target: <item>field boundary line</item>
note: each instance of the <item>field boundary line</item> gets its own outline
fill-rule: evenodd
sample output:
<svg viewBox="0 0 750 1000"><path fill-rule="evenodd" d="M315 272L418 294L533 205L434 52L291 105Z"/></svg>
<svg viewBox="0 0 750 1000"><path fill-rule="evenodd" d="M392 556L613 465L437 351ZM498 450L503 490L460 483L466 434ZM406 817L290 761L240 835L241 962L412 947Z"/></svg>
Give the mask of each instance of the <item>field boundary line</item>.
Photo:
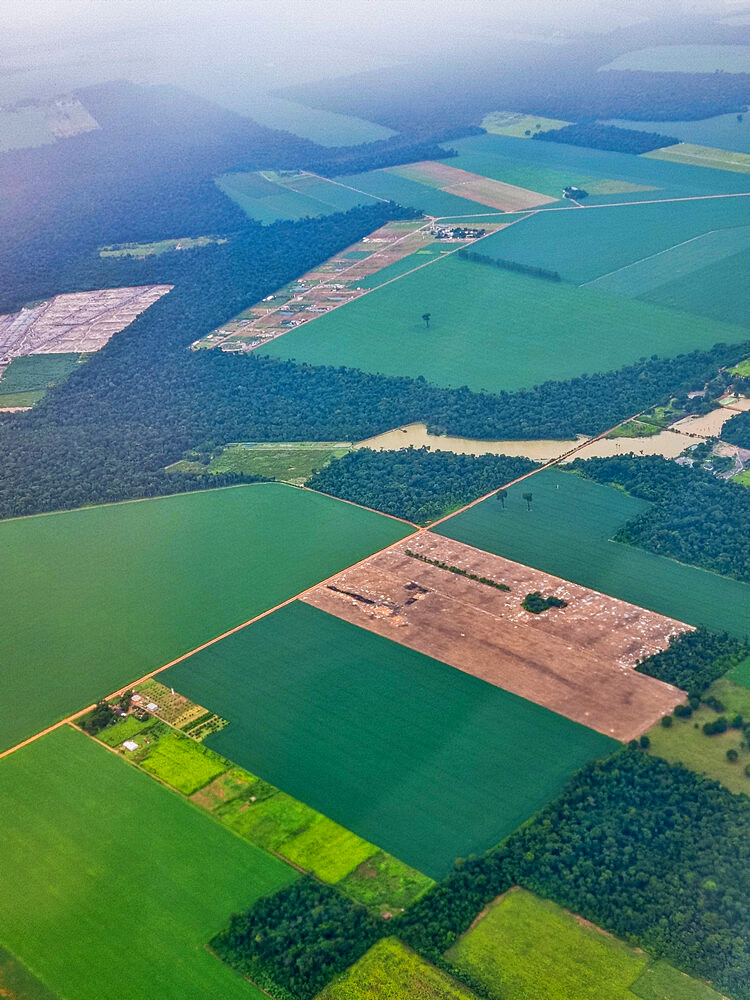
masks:
<svg viewBox="0 0 750 1000"><path fill-rule="evenodd" d="M659 256L670 252L678 248L719 232L723 232L725 230L711 230L704 233L702 233L652 254L631 262L610 272L597 276L596 278L582 284L578 287L588 287L595 284L599 281L633 267L641 263L652 260Z"/></svg>

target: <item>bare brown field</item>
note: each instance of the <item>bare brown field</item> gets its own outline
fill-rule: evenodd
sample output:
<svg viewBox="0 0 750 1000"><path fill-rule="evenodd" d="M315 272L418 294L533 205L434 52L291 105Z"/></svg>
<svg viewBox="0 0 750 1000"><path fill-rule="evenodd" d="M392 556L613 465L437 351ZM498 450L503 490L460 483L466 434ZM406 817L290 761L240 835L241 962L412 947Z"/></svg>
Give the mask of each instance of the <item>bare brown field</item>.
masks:
<svg viewBox="0 0 750 1000"><path fill-rule="evenodd" d="M558 199L527 189L489 178L434 161L422 161L409 165L401 171L406 177L406 171L415 179L425 179L439 185L440 190L499 210L511 212L530 208L554 202Z"/></svg>
<svg viewBox="0 0 750 1000"><path fill-rule="evenodd" d="M25 355L59 353L85 353L97 351L114 335L126 327L141 313L171 289L172 285L152 285L90 291L58 295L48 301L12 314L0 315L0 363Z"/></svg>
<svg viewBox="0 0 750 1000"><path fill-rule="evenodd" d="M610 736L626 741L639 736L685 699L685 692L633 670L638 660L664 648L673 634L689 629L688 625L455 541L423 532L379 553L305 595L303 600L329 613L408 646ZM521 602L527 593L537 590L564 598L569 606L534 615L523 610ZM407 556L406 549L510 586L509 593Z"/></svg>

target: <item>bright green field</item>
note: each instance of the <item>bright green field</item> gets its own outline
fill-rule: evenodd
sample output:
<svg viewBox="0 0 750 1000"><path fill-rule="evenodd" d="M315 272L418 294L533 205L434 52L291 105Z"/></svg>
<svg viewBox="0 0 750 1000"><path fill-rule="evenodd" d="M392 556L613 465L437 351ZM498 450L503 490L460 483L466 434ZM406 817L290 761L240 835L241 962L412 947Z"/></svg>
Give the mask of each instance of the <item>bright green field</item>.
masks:
<svg viewBox="0 0 750 1000"><path fill-rule="evenodd" d="M167 471L198 471L214 473L233 472L270 478L300 486L315 473L337 458L342 457L351 449L351 445L343 442L291 442L287 443L236 443L227 445L207 466L183 461L169 467Z"/></svg>
<svg viewBox="0 0 750 1000"><path fill-rule="evenodd" d="M486 114L480 124L487 132L520 138L527 137L527 132L532 134L538 131L545 131L558 129L567 126L571 122L510 112L497 111Z"/></svg>
<svg viewBox="0 0 750 1000"><path fill-rule="evenodd" d="M449 976L428 963L395 938L387 938L378 942L354 965L319 994L317 1000L474 1000L474 994Z"/></svg>
<svg viewBox="0 0 750 1000"><path fill-rule="evenodd" d="M0 632L0 680L3 686L4 711L0 719L0 747L7 747L217 635L288 598L350 564L408 534L407 527L394 520L318 494L279 484L258 484L0 522L0 550L4 556L0 592L4 626Z"/></svg>
<svg viewBox="0 0 750 1000"><path fill-rule="evenodd" d="M720 1000L719 995L704 983L686 976L665 962L652 963L647 955L630 947L618 938L585 924L553 902L542 899L522 889L513 889L491 906L483 917L444 956L460 971L466 973L500 1000L630 1000L637 996L645 1000Z"/></svg>
<svg viewBox="0 0 750 1000"><path fill-rule="evenodd" d="M249 217L268 224L281 220L295 220L307 217L317 217L347 210L358 205L374 203L375 199L366 194L353 191L346 187L321 179L309 176L285 178L282 183L265 179L260 173L227 173L216 179L217 186L243 210Z"/></svg>
<svg viewBox="0 0 750 1000"><path fill-rule="evenodd" d="M0 407L6 408L11 407L30 407L36 404L44 395L44 391L31 391L27 392L12 393L0 395Z"/></svg>
<svg viewBox="0 0 750 1000"><path fill-rule="evenodd" d="M633 1000L629 987L645 968L648 957L638 953L616 938L580 924L576 918L552 902L541 899L523 890L512 890L491 906L485 916L446 953L446 958L459 970L468 974L501 1000L621 1000Z"/></svg>
<svg viewBox="0 0 750 1000"><path fill-rule="evenodd" d="M39 392L66 379L79 362L80 354L76 353L61 354L33 355L15 358L5 370L0 381L0 406L9 404L5 400L5 395L32 392Z"/></svg>
<svg viewBox="0 0 750 1000"><path fill-rule="evenodd" d="M688 719L675 717L671 727L665 728L659 724L648 731L651 744L648 751L673 763L680 763L694 771L705 774L726 786L732 792L750 794L750 778L744 772L746 765L750 764L750 752L746 745L746 736L740 730L728 729L725 733L708 736L702 732L703 724L714 720L721 714L730 719L739 713L745 719L750 719L750 691L726 678L722 678L713 685L708 693L718 698L725 708L720 714L704 705ZM727 761L726 751L731 748L738 750L738 760L734 762Z"/></svg>
<svg viewBox="0 0 750 1000"><path fill-rule="evenodd" d="M612 740L449 666L297 601L175 666L161 680L230 721L229 727L207 738L207 745L431 877L444 877L456 857L484 851L504 837L559 792L572 771L594 756L607 754L616 744Z"/></svg>
<svg viewBox="0 0 750 1000"><path fill-rule="evenodd" d="M750 377L750 359L748 359L742 362L741 362L731 370L735 373L741 375L745 377Z"/></svg>
<svg viewBox="0 0 750 1000"><path fill-rule="evenodd" d="M159 740L142 764L144 770L161 779L174 788L186 795L190 795L216 777L227 770L226 762L217 755L188 737L174 732L170 732Z"/></svg>
<svg viewBox="0 0 750 1000"><path fill-rule="evenodd" d="M450 257L408 275L280 337L261 349L264 354L320 365L341 365L389 375L421 375L439 385L491 391L516 390L552 379L564 380L589 372L613 370L655 353L665 356L747 339L747 330L591 290L577 288ZM429 332L425 330L421 315L428 310L432 316ZM510 231L531 224L524 220Z"/></svg>
<svg viewBox="0 0 750 1000"><path fill-rule="evenodd" d="M655 46L622 54L601 69L606 70L639 70L663 72L712 73L717 71L741 73L747 73L750 65L750 46L744 45L675 45Z"/></svg>
<svg viewBox="0 0 750 1000"><path fill-rule="evenodd" d="M204 944L235 913L296 878L293 869L237 838L175 794L122 762L81 734L64 727L7 758L0 769L0 835L2 839L0 874L0 941L55 993L68 1000L186 1000L220 997L224 1000L262 1000L262 995L205 950Z"/></svg>
<svg viewBox="0 0 750 1000"><path fill-rule="evenodd" d="M750 635L750 585L656 555L639 548L609 541L621 525L647 509L648 504L617 489L588 481L572 473L547 470L510 489L505 509L493 497L440 525L436 533L470 544L685 622L743 636ZM521 493L533 493L532 510L528 511Z"/></svg>
<svg viewBox="0 0 750 1000"><path fill-rule="evenodd" d="M723 150L715 148L686 143L679 144L644 154L652 158L716 169L727 170L742 173L750 173L750 154Z"/></svg>

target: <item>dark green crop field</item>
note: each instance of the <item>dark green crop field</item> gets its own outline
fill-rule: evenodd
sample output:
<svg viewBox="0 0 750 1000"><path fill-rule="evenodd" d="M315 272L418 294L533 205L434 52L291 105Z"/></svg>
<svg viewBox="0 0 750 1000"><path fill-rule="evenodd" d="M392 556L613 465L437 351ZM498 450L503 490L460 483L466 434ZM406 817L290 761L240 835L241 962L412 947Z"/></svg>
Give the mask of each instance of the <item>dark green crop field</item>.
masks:
<svg viewBox="0 0 750 1000"><path fill-rule="evenodd" d="M593 757L606 754L617 745L613 740L458 670L297 601L163 673L161 680L230 721L230 726L206 739L207 745L435 879L446 875L456 857L484 852L555 796L573 771Z"/></svg>
<svg viewBox="0 0 750 1000"><path fill-rule="evenodd" d="M0 405L4 405L1 396L18 393L43 390L66 379L79 362L80 354L76 353L32 355L15 358L4 372L0 381Z"/></svg>
<svg viewBox="0 0 750 1000"><path fill-rule="evenodd" d="M549 380L565 380L587 373L614 370L656 353L663 357L747 339L748 330L587 288L581 289L451 257L438 261L273 340L261 353L314 364L341 365L392 375L422 376L439 385L491 391L521 389ZM523 220L508 231L521 230L535 220ZM421 317L426 311L432 315L428 330ZM482 252L495 237L478 244ZM560 218L572 213L558 212Z"/></svg>
<svg viewBox="0 0 750 1000"><path fill-rule="evenodd" d="M0 522L0 553L2 557L0 663L3 704L0 719L0 748L5 748L278 603L409 533L407 525L322 495L279 484L264 483Z"/></svg>
<svg viewBox="0 0 750 1000"><path fill-rule="evenodd" d="M743 636L750 634L750 585L656 555L636 547L609 541L620 526L649 507L647 503L616 489L589 481L573 474L548 469L509 489L505 508L493 497L444 523L437 529L437 533L484 549L688 623ZM532 492L531 511L521 495Z"/></svg>
<svg viewBox="0 0 750 1000"><path fill-rule="evenodd" d="M297 876L291 868L237 837L177 795L115 757L83 735L64 727L3 760L0 769L0 942L61 999L72 1000L205 1000L262 1000L262 995L213 956L203 946L232 913L291 882Z"/></svg>

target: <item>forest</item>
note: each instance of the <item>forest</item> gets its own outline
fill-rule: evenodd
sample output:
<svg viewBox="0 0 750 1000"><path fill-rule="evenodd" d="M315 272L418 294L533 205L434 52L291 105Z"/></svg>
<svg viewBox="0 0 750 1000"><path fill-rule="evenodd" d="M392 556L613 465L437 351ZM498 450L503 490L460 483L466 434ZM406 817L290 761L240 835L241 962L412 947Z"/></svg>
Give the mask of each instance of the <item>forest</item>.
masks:
<svg viewBox="0 0 750 1000"><path fill-rule="evenodd" d="M730 419L723 427L721 435L722 440L746 449L750 449L750 411L746 411Z"/></svg>
<svg viewBox="0 0 750 1000"><path fill-rule="evenodd" d="M370 449L358 449L333 462L312 477L307 484L311 488L401 517L418 524L426 524L515 479L537 466L529 459L495 455L474 456L411 447L395 451L374 451Z"/></svg>
<svg viewBox="0 0 750 1000"><path fill-rule="evenodd" d="M603 762L594 762L575 775L562 795L490 854L458 863L456 871L414 904L397 922L397 934L426 957L436 961L486 904L514 883L522 884L658 957L663 956L687 972L710 979L718 989L728 991L739 1000L750 998L750 912L746 904L750 881L750 798L733 794L715 782L629 747Z"/></svg>
<svg viewBox="0 0 750 1000"><path fill-rule="evenodd" d="M233 916L228 926L211 941L210 946L219 957L280 1000L310 1000L337 974L352 964L376 941L387 933L387 924L371 916L365 908L350 901L337 890L305 876L279 892L260 901L243 914Z"/></svg>
<svg viewBox="0 0 750 1000"><path fill-rule="evenodd" d="M649 551L750 583L750 491L738 484L719 479L701 467L681 465L658 456L623 455L610 458L578 460L571 466L582 475L597 482L621 487L634 496L653 502L648 510L625 525L615 536L615 540L642 547Z"/></svg>
<svg viewBox="0 0 750 1000"><path fill-rule="evenodd" d="M536 132L531 136L535 140L547 141L638 155L667 146L677 144L680 140L674 137L653 132L624 128L596 123L580 123L546 131Z"/></svg>
<svg viewBox="0 0 750 1000"><path fill-rule="evenodd" d="M716 680L750 655L750 645L731 636L712 632L703 626L693 631L687 631L671 638L667 648L640 661L636 667L638 671L687 691L691 698L698 697Z"/></svg>

